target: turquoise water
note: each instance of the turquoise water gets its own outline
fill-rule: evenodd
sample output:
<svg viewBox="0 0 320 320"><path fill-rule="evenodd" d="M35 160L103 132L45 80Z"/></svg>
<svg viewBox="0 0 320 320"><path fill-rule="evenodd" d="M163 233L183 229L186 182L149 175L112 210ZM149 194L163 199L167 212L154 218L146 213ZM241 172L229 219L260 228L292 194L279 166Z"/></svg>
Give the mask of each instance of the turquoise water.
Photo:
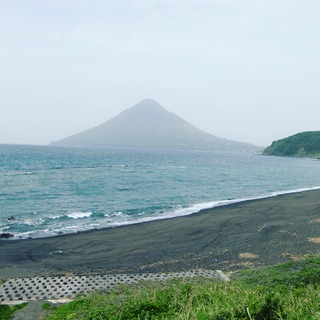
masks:
<svg viewBox="0 0 320 320"><path fill-rule="evenodd" d="M316 160L273 157L266 157L258 154L211 152L99 149L66 148L37 146L0 145L0 233L7 232L14 234L16 238L51 236L59 234L104 227L112 227L125 224L190 214L206 208L246 199L259 198L279 193L320 187L320 162ZM14 216L14 220L8 220L9 216Z"/></svg>

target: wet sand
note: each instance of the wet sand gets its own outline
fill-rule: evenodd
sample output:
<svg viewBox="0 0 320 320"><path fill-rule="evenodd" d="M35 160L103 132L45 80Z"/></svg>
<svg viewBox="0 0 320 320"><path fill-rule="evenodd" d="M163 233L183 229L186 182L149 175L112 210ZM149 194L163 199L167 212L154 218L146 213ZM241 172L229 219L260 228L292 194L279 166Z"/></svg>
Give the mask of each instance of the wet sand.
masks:
<svg viewBox="0 0 320 320"><path fill-rule="evenodd" d="M228 271L257 266L271 265L311 254L318 254L320 249L320 190L283 195L270 198L249 201L203 210L189 216L113 228L104 229L47 238L24 240L0 240L0 278L40 275L57 275L154 272L176 272L198 268Z"/></svg>

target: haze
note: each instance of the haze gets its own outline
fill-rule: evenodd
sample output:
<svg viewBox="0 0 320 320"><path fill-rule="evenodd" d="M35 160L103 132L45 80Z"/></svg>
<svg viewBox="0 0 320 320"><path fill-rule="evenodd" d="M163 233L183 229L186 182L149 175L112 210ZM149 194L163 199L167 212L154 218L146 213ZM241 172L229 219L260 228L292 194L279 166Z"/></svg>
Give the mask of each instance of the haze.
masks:
<svg viewBox="0 0 320 320"><path fill-rule="evenodd" d="M0 125L0 143L46 144L95 126L111 118L145 98L151 98L200 129L220 137L265 146L276 140L301 131L319 130L320 102L319 78L320 74L320 21L318 17L320 10L320 2L315 0L300 1L278 0L135 0L111 1L93 0L2 0L0 4L0 104L1 108Z"/></svg>

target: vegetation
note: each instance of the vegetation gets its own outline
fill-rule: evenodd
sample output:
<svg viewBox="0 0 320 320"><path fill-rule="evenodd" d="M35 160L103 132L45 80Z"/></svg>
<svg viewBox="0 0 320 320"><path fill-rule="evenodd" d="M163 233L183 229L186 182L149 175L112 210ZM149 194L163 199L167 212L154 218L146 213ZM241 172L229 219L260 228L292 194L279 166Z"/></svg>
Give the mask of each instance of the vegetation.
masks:
<svg viewBox="0 0 320 320"><path fill-rule="evenodd" d="M236 274L231 281L227 283L200 278L185 280L172 280L167 282L151 283L143 283L133 286L122 286L108 294L96 292L87 297L79 297L74 301L58 308L47 318L48 320L75 319L79 320L84 319L92 320L105 319L115 320L134 319L179 319L183 320L192 319L204 320L208 319L225 320L239 319L258 320L285 319L295 320L312 319L320 319L320 257L310 257L303 261L293 261L273 267L244 271Z"/></svg>
<svg viewBox="0 0 320 320"><path fill-rule="evenodd" d="M26 303L21 303L23 304L12 306L4 305L0 305L0 320L9 320L13 318L14 312L25 307L28 304Z"/></svg>
<svg viewBox="0 0 320 320"><path fill-rule="evenodd" d="M274 142L268 147L264 150L264 154L268 155L283 156L306 157L313 157L320 158L320 131L311 131L309 132L303 132Z"/></svg>
<svg viewBox="0 0 320 320"><path fill-rule="evenodd" d="M50 303L46 302L42 305L42 310L46 311L50 310L55 309L55 306Z"/></svg>

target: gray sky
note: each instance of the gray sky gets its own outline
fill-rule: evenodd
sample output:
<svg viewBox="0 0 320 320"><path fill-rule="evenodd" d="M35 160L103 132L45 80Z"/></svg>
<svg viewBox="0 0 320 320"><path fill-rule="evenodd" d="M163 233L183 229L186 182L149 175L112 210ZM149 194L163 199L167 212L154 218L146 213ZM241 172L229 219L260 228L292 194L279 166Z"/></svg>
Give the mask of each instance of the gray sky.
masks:
<svg viewBox="0 0 320 320"><path fill-rule="evenodd" d="M320 80L320 0L312 0L96 0L0 0L0 143L45 144L100 124L145 98L151 98L199 128L217 136L264 146L275 140L305 130L320 130Z"/></svg>

